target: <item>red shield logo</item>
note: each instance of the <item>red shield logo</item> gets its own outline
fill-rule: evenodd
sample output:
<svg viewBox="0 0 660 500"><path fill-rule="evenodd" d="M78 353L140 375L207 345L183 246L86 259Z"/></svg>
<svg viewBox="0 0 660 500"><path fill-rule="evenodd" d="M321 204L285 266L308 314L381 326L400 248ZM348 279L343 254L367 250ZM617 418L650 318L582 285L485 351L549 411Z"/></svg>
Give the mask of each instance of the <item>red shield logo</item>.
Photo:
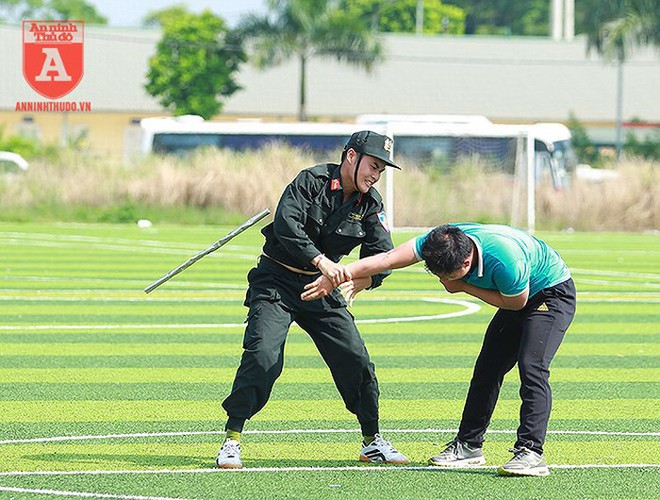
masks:
<svg viewBox="0 0 660 500"><path fill-rule="evenodd" d="M84 21L28 21L22 22L23 46L23 74L28 84L38 93L46 98L57 99L71 92L82 79L83 69Z"/></svg>

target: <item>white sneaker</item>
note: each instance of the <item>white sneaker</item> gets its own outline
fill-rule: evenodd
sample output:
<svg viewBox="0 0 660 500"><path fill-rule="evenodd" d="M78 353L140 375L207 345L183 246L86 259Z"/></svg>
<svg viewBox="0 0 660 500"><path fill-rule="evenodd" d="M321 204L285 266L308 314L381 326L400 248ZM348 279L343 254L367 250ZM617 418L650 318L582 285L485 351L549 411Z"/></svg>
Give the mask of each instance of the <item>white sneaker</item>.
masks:
<svg viewBox="0 0 660 500"><path fill-rule="evenodd" d="M216 462L218 468L229 469L242 468L243 466L240 455L241 451L240 444L238 441L230 439L226 439L219 451Z"/></svg>
<svg viewBox="0 0 660 500"><path fill-rule="evenodd" d="M363 462L385 463L398 464L408 464L409 462L408 458L396 450L392 444L383 438L380 434L376 434L374 439L369 445L363 444L359 460Z"/></svg>
<svg viewBox="0 0 660 500"><path fill-rule="evenodd" d="M542 454L539 454L523 446L511 449L510 452L514 453L514 457L498 469L497 474L503 476L546 476L550 474L548 467Z"/></svg>
<svg viewBox="0 0 660 500"><path fill-rule="evenodd" d="M475 448L457 439L455 439L446 445L448 446L440 454L429 459L429 464L434 466L443 467L461 467L481 465L486 461L483 455L481 448Z"/></svg>

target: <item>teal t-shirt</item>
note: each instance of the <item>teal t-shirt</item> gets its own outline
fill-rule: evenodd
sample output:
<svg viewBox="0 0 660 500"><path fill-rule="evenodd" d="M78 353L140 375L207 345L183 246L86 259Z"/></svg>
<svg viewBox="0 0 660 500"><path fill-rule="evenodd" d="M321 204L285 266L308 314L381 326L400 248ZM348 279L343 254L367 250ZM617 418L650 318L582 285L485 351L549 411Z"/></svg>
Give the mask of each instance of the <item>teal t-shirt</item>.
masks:
<svg viewBox="0 0 660 500"><path fill-rule="evenodd" d="M458 227L470 237L477 247L479 253L477 264L462 280L481 288L495 290L506 296L516 296L523 292L529 282L529 297L544 289L561 283L571 277L569 270L558 252L541 240L522 230L502 225L490 225L474 223L454 223L450 225ZM416 237L414 246L417 258L421 260L421 249L429 233Z"/></svg>

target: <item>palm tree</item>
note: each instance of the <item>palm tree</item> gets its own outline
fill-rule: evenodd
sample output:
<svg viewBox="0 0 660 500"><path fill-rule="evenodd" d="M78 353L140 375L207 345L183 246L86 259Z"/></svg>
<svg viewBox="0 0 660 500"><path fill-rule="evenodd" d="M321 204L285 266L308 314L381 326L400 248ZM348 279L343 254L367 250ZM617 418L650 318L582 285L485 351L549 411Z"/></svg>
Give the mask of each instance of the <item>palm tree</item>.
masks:
<svg viewBox="0 0 660 500"><path fill-rule="evenodd" d="M586 21L586 33L588 37L588 48L597 50L601 54L610 59L617 59L621 57L625 60L630 51L636 46L655 46L660 49L660 3L656 0L592 0L593 8L589 9L589 15Z"/></svg>
<svg viewBox="0 0 660 500"><path fill-rule="evenodd" d="M660 3L656 0L592 0L593 5L586 20L587 51L594 49L602 56L617 63L616 143L617 161L620 157L622 149L622 110L623 80L623 65L629 53L637 46L654 46L660 50Z"/></svg>
<svg viewBox="0 0 660 500"><path fill-rule="evenodd" d="M338 0L266 0L270 12L263 17L251 14L243 18L237 30L247 39L253 42L253 60L258 67L263 68L277 65L294 57L298 59L300 69L298 118L301 122L307 120L306 94L307 63L312 56L330 57L370 71L375 63L383 60L383 49L372 27L364 20L348 16L340 9Z"/></svg>

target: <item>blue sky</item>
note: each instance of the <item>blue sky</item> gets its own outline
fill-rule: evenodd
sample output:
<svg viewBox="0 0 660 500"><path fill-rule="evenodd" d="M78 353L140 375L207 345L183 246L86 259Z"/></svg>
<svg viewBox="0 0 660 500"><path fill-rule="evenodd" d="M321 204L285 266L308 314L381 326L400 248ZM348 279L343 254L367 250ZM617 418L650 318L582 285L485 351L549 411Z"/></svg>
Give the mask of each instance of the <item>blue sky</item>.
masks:
<svg viewBox="0 0 660 500"><path fill-rule="evenodd" d="M88 3L93 5L99 13L108 18L110 26L121 27L137 27L141 25L142 18L149 12L169 7L173 5L185 5L191 12L199 12L208 8L221 17L231 26L235 25L241 16L249 12L258 12L262 13L266 11L265 4L267 0L218 0L214 1L206 0L87 0Z"/></svg>

